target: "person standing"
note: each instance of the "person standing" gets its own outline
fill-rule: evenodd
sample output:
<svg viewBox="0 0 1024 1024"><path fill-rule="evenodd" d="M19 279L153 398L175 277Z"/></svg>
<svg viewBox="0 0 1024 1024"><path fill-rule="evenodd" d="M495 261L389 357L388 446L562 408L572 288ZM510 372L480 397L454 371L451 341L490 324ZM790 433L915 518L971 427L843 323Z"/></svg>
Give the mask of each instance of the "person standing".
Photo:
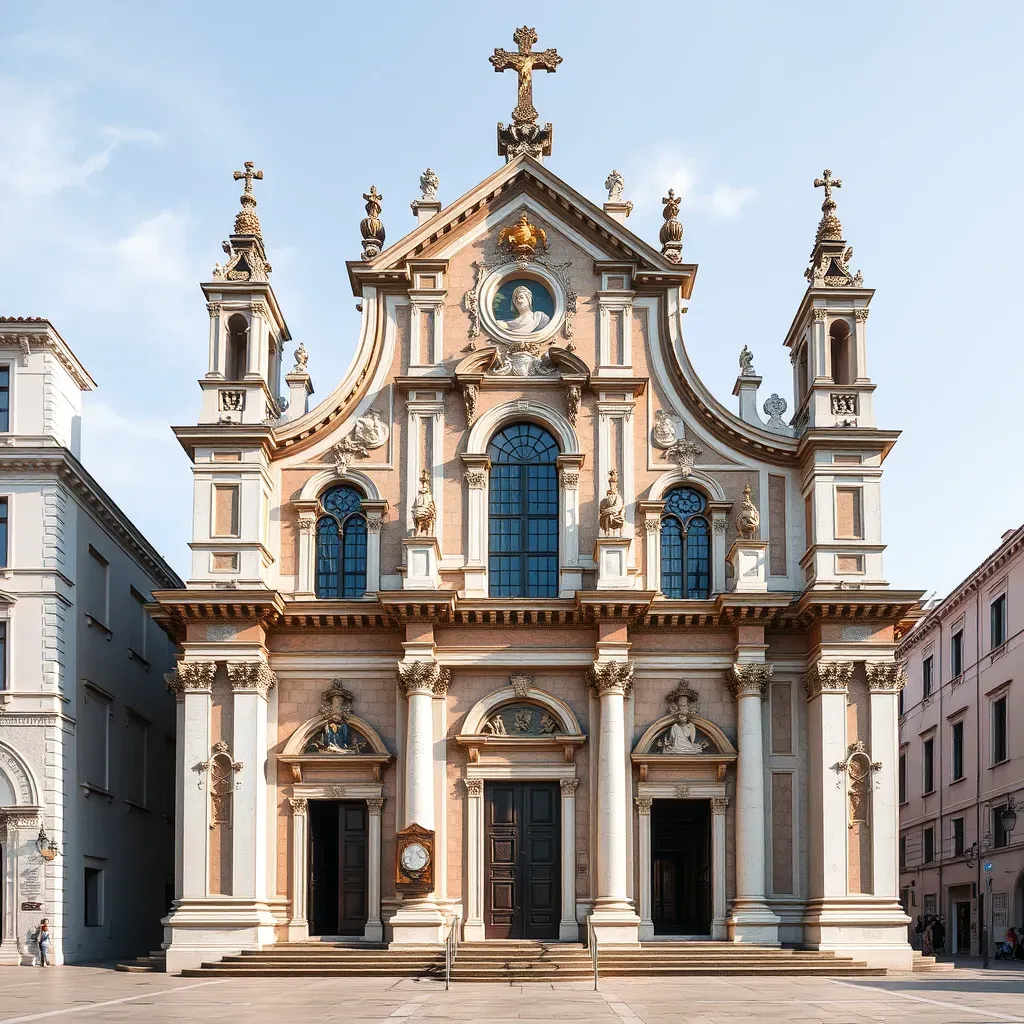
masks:
<svg viewBox="0 0 1024 1024"><path fill-rule="evenodd" d="M945 953L945 927L942 918L937 916L934 920L932 926L932 942L934 954Z"/></svg>
<svg viewBox="0 0 1024 1024"><path fill-rule="evenodd" d="M922 952L924 956L933 956L933 919L927 916L922 933Z"/></svg>
<svg viewBox="0 0 1024 1024"><path fill-rule="evenodd" d="M44 918L41 921L36 937L39 954L39 967L49 966L50 962L49 958L50 954L51 934L48 923L48 920Z"/></svg>

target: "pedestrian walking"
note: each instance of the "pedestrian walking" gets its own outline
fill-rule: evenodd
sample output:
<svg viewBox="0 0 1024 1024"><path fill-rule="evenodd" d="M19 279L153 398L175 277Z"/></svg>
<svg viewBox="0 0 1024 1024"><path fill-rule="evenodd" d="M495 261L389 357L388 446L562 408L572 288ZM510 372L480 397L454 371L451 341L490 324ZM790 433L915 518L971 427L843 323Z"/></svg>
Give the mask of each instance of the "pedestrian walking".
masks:
<svg viewBox="0 0 1024 1024"><path fill-rule="evenodd" d="M48 919L43 918L37 931L36 939L39 952L39 967L50 966L50 954L51 934L48 923Z"/></svg>

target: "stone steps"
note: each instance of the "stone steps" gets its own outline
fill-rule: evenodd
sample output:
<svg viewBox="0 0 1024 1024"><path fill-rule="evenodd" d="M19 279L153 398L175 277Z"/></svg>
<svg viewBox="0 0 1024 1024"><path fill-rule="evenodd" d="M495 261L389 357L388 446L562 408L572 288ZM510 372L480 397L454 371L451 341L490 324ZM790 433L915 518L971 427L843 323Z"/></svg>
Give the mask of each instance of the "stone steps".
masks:
<svg viewBox="0 0 1024 1024"><path fill-rule="evenodd" d="M913 962L912 969L914 973L923 973L946 972L951 971L955 969L955 964L948 962L939 962L935 956L925 956L919 951L915 950L913 956Z"/></svg>
<svg viewBox="0 0 1024 1024"><path fill-rule="evenodd" d="M166 953L162 950L156 950L145 956L140 956L134 960L115 964L115 970L120 972L139 973L164 973L166 969Z"/></svg>

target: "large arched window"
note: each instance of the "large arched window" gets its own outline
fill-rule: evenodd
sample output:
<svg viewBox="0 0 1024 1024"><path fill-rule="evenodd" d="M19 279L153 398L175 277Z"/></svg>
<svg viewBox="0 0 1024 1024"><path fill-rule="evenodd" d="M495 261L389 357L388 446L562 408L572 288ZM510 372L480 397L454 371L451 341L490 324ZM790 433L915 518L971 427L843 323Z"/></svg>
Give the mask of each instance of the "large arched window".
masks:
<svg viewBox="0 0 1024 1024"><path fill-rule="evenodd" d="M710 592L710 528L705 513L707 501L701 493L690 487L681 487L670 490L665 497L666 504L661 523L661 590L668 597L678 599L708 599Z"/></svg>
<svg viewBox="0 0 1024 1024"><path fill-rule="evenodd" d="M317 519L316 530L317 567L316 572L316 596L320 598L362 598L366 589L367 543L367 528L361 505L363 496L351 486L336 486L325 492L321 499L322 513Z"/></svg>
<svg viewBox="0 0 1024 1024"><path fill-rule="evenodd" d="M550 433L532 422L509 425L493 437L489 449L491 464L489 499L489 592L491 597L556 597L558 593L558 476L556 462L559 451L557 443Z"/></svg>

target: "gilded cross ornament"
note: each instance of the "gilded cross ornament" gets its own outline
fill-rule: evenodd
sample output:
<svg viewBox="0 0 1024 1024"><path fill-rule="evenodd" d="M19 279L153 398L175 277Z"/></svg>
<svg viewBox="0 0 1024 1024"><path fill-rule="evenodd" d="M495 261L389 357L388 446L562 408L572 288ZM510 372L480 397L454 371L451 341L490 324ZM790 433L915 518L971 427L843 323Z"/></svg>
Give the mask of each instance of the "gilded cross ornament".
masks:
<svg viewBox="0 0 1024 1024"><path fill-rule="evenodd" d="M489 60L497 73L512 69L518 74L517 103L512 113L514 124L534 123L539 115L532 102L532 76L534 69L553 73L562 60L554 48L534 52L533 47L538 40L536 29L525 26L515 29L513 39L519 50L511 52L497 47Z"/></svg>
<svg viewBox="0 0 1024 1024"><path fill-rule="evenodd" d="M255 212L256 200L254 196L252 184L254 180L263 180L264 176L263 170L254 170L254 161L245 161L244 170L232 172L234 180L245 180L243 195L239 198L242 208L236 216L235 223L235 234L245 234L260 235L260 225L258 217Z"/></svg>

